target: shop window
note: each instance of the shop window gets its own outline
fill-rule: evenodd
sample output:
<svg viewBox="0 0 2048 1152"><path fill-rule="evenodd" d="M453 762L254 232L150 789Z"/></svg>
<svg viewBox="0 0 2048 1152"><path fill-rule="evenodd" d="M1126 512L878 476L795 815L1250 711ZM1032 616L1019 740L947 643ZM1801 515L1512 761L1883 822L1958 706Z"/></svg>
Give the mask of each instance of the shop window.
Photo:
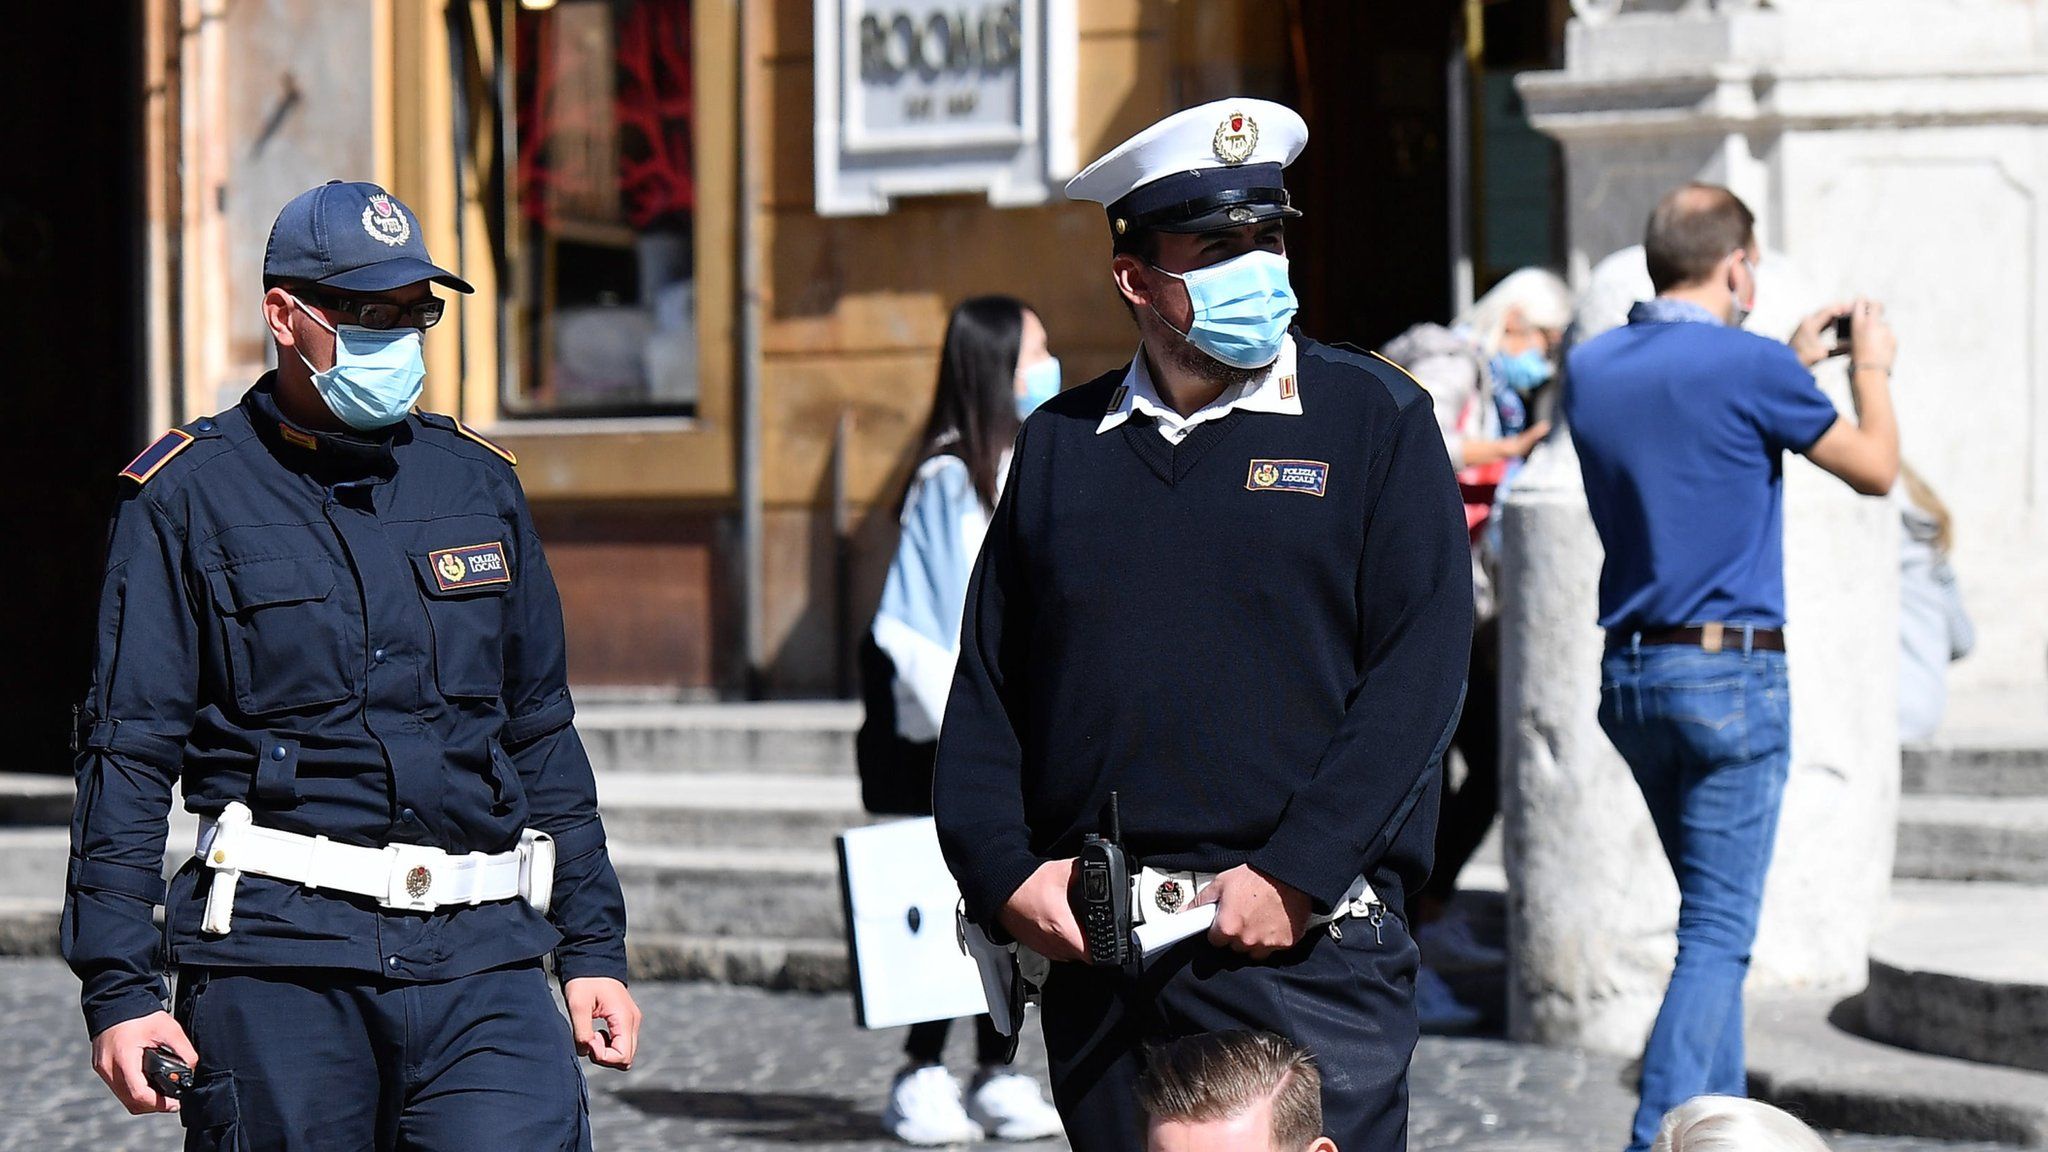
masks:
<svg viewBox="0 0 2048 1152"><path fill-rule="evenodd" d="M563 0L540 10L516 9L513 33L517 253L512 287L514 319L502 408L507 416L623 416L692 413L697 399L699 330L695 272L697 181L690 0Z"/></svg>

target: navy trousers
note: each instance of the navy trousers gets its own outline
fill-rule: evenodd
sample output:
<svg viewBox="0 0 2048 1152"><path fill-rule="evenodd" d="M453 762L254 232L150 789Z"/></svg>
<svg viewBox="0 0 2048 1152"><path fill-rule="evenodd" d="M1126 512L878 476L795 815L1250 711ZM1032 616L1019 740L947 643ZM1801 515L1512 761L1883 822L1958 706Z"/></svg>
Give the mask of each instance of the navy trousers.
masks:
<svg viewBox="0 0 2048 1152"><path fill-rule="evenodd" d="M1341 940L1319 927L1294 948L1257 962L1197 939L1170 948L1135 975L1077 964L1056 965L1044 991L1042 1009L1053 1094L1074 1152L1125 1152L1145 1146L1144 1119L1135 1096L1147 1044L1209 1031L1250 1028L1282 1035L1314 1054L1322 1074L1325 1131L1344 1152L1401 1152L1407 1144L1407 1071L1418 1036L1412 991L1419 953L1401 918L1390 913L1377 933L1366 920L1344 920Z"/></svg>
<svg viewBox="0 0 2048 1152"><path fill-rule="evenodd" d="M436 983L400 983L352 972L294 969L184 969L179 974L176 1015L201 1056L181 1111L188 1152L316 1152L500 1150L587 1152L591 1148L585 1090L570 1031L537 960Z"/></svg>

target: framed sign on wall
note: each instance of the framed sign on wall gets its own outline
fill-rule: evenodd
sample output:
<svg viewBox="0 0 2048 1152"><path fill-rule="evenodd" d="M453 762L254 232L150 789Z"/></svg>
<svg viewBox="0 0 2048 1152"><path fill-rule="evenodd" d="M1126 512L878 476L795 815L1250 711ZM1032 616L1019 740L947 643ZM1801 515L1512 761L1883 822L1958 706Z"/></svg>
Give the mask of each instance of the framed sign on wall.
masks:
<svg viewBox="0 0 2048 1152"><path fill-rule="evenodd" d="M815 201L820 215L886 214L894 197L983 191L997 207L1042 204L1075 168L1074 119L1077 0L815 0Z"/></svg>

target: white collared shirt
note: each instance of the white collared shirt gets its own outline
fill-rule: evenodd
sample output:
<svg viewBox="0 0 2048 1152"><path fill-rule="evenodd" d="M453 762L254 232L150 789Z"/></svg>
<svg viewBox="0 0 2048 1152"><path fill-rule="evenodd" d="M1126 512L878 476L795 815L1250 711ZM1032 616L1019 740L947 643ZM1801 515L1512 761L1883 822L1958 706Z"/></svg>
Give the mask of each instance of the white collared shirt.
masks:
<svg viewBox="0 0 2048 1152"><path fill-rule="evenodd" d="M1105 415L1097 426L1098 435L1124 424L1134 411L1152 417L1160 434L1170 443L1178 445L1200 424L1219 419L1237 409L1297 416L1303 412L1296 380L1296 346L1290 334L1284 337L1278 357L1258 377L1226 389L1207 405L1184 418L1161 398L1151 377L1142 347L1136 354Z"/></svg>

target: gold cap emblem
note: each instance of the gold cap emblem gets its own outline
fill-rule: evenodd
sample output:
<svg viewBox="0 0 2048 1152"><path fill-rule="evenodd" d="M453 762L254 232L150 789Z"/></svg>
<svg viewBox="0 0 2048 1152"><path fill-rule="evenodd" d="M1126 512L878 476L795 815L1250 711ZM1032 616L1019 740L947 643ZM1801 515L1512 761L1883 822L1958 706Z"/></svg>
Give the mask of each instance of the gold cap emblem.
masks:
<svg viewBox="0 0 2048 1152"><path fill-rule="evenodd" d="M407 894L415 900L424 896L430 888L432 879L429 869L424 866L415 866L405 876L405 886Z"/></svg>
<svg viewBox="0 0 2048 1152"><path fill-rule="evenodd" d="M1220 122L1212 139L1212 151L1225 165L1242 165L1256 150L1259 138L1257 123L1249 116L1240 111L1233 111Z"/></svg>

